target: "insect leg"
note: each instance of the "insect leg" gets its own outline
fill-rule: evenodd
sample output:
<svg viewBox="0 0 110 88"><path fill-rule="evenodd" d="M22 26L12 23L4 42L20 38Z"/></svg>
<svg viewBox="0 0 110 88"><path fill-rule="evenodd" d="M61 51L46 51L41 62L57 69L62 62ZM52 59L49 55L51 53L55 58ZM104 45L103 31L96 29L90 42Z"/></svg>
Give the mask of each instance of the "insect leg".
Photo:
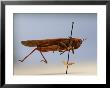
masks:
<svg viewBox="0 0 110 88"><path fill-rule="evenodd" d="M63 50L60 54L60 55L64 53L66 50L64 52Z"/></svg>
<svg viewBox="0 0 110 88"><path fill-rule="evenodd" d="M65 47L67 49L68 48L65 43L61 42L60 41L59 46Z"/></svg>
<svg viewBox="0 0 110 88"><path fill-rule="evenodd" d="M72 47L72 52L74 56L74 47Z"/></svg>
<svg viewBox="0 0 110 88"><path fill-rule="evenodd" d="M32 53L30 53L22 60L17 60L23 62L26 58L30 56L37 48L35 48L35 49L30 52Z"/></svg>
<svg viewBox="0 0 110 88"><path fill-rule="evenodd" d="M47 61L41 51L40 52L40 53L42 56L44 60L40 60L43 61L46 63L47 63Z"/></svg>
<svg viewBox="0 0 110 88"><path fill-rule="evenodd" d="M61 42L60 41L59 46L66 48L64 51L58 51L63 53L60 53L60 55L63 54L67 49L68 51L68 48L65 43Z"/></svg>

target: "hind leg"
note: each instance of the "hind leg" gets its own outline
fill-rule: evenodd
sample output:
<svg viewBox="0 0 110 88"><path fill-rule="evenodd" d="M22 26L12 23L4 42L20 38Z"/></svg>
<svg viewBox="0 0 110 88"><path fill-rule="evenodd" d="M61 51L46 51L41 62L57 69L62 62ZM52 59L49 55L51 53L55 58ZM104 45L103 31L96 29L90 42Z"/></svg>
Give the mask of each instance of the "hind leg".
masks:
<svg viewBox="0 0 110 88"><path fill-rule="evenodd" d="M43 60L41 60L42 63L42 61L46 63L47 63L47 61L41 51L40 52L41 56L42 54Z"/></svg>
<svg viewBox="0 0 110 88"><path fill-rule="evenodd" d="M23 62L26 58L27 60L27 56L28 57L36 50L38 49L36 47L35 49L30 52L32 53L30 53L26 56L25 57L23 60L19 60L17 61Z"/></svg>

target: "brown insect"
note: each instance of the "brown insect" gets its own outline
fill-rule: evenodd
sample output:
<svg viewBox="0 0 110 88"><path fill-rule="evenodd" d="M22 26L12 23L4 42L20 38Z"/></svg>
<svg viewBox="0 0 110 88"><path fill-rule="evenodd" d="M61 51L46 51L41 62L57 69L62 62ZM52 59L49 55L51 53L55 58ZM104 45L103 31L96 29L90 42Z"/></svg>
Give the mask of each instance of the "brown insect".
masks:
<svg viewBox="0 0 110 88"><path fill-rule="evenodd" d="M24 46L33 47L37 47L31 51L23 60L18 60L22 62L28 57L36 50L38 50L42 56L43 58L44 59L40 61L42 61L46 63L47 63L47 61L42 52L54 51L52 52L57 51L61 52L60 53L60 55L64 53L66 51L68 51L68 55L67 64L66 75L67 73L69 61L69 54L71 50L74 55L74 50L79 48L84 40L85 39L76 38L72 38L73 25L74 23L73 21L72 24L71 34L69 38L61 38L51 39L37 40L33 40L21 41L21 42Z"/></svg>

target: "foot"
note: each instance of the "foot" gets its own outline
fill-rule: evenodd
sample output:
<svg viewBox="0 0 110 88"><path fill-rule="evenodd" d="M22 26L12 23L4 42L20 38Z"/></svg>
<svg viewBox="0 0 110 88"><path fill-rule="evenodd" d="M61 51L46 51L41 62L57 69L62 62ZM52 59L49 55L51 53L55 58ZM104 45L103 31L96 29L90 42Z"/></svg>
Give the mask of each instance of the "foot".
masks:
<svg viewBox="0 0 110 88"><path fill-rule="evenodd" d="M39 62L43 62L47 64L47 61L46 60L42 60Z"/></svg>
<svg viewBox="0 0 110 88"><path fill-rule="evenodd" d="M23 62L23 60L19 60L17 61Z"/></svg>

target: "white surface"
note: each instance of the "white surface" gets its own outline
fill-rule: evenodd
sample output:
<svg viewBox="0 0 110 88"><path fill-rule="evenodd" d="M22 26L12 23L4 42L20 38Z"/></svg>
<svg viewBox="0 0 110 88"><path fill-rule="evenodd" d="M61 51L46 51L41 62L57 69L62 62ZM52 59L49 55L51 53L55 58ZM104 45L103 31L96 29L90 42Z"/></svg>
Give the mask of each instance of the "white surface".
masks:
<svg viewBox="0 0 110 88"><path fill-rule="evenodd" d="M14 69L14 74L15 76L20 75L31 75L29 74L34 75L61 75L65 74L66 70L66 65L63 65L63 63L60 65L53 65L42 63L44 65L35 65L31 66L33 65L27 66L19 66L15 68ZM84 64L78 63L76 63L74 64L70 66L69 65L68 71L68 75L76 75L74 76L80 75L84 76L89 75L89 76L93 75L97 75L97 66L96 65L98 64L94 63L82 63Z"/></svg>

